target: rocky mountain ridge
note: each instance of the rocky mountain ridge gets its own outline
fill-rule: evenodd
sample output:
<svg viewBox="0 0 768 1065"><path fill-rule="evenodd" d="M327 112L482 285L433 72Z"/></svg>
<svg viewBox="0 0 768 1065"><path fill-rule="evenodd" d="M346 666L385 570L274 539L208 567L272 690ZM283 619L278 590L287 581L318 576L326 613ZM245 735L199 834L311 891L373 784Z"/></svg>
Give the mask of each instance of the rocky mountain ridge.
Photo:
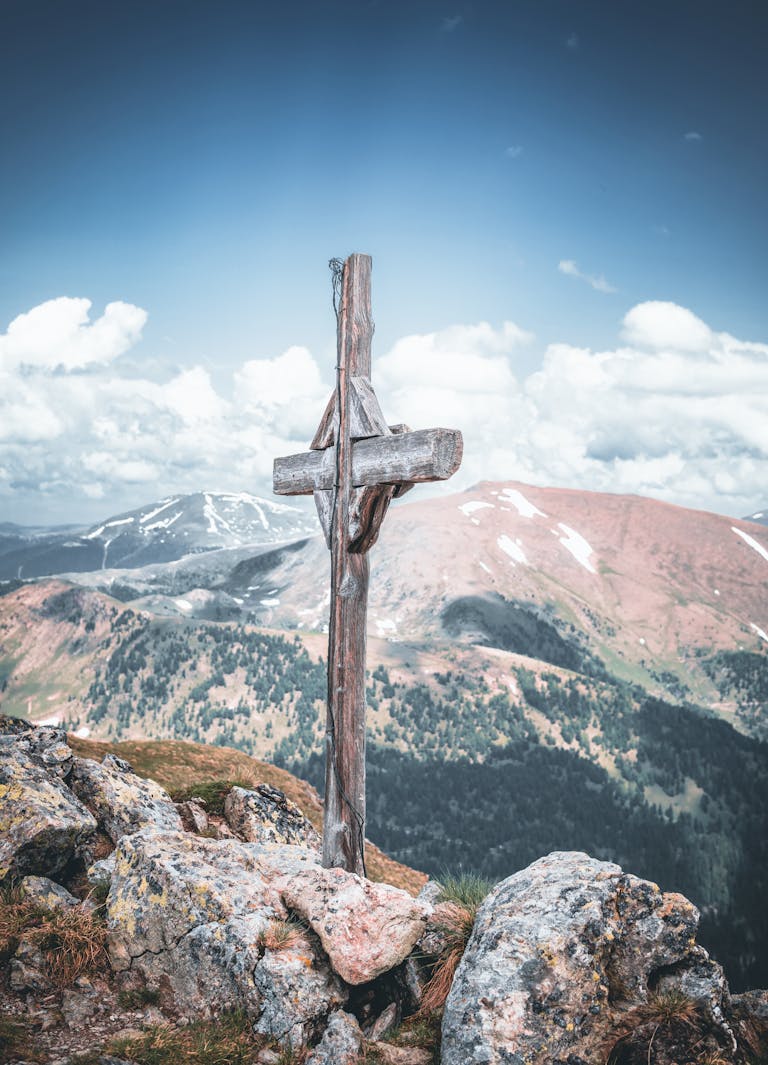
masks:
<svg viewBox="0 0 768 1065"><path fill-rule="evenodd" d="M765 612L768 571L768 536L759 525L637 497L539 488L513 483L481 484L466 493L395 506L372 553L369 633L392 643L424 641L482 645L537 658L559 667L598 670L666 697L683 698L733 719L743 705L746 718L760 717L761 690L768 687L768 617ZM246 622L274 629L316 632L327 630L329 558L321 536L293 544L251 551L230 548L167 565L73 575L75 580L157 615Z"/></svg>
<svg viewBox="0 0 768 1065"><path fill-rule="evenodd" d="M310 1065L355 1065L362 1060L421 1065L440 1059L446 1065L498 1065L519 1059L535 1065L591 1065L604 1061L675 1063L745 1063L766 1052L768 997L763 991L733 997L718 965L696 943L697 911L686 899L581 853L554 853L500 882L470 918L456 958L457 905L441 901L440 885L429 884L417 896L337 870L320 869L314 830L274 787L232 788L225 804L227 819L213 826L201 804L175 805L160 786L137 776L125 762L108 754L101 763L73 755L61 731L3 719L0 740L0 875L15 884L17 928L6 945L8 989L39 1062L63 1061L61 1048L78 1049L85 1031L91 1056L103 1038L102 1061L142 1061L159 1023L167 1035L195 1018L226 1016L236 1006L255 1062L300 1061ZM78 922L103 944L69 989L62 989L34 920ZM153 1007L131 1012L132 1029L114 1032L119 995L123 1004L153 1001ZM432 1024L434 1044L408 1039L413 1017ZM438 975L448 991L443 1012L426 993ZM80 869L102 902L72 894Z"/></svg>
<svg viewBox="0 0 768 1065"><path fill-rule="evenodd" d="M137 509L112 516L89 528L71 526L63 529L27 529L6 523L0 530L0 580L23 579L66 573L99 571L116 567L130 570L155 563L172 563L199 552L290 541L307 535L312 528L311 515L298 507L244 493L197 492L192 494L169 497Z"/></svg>

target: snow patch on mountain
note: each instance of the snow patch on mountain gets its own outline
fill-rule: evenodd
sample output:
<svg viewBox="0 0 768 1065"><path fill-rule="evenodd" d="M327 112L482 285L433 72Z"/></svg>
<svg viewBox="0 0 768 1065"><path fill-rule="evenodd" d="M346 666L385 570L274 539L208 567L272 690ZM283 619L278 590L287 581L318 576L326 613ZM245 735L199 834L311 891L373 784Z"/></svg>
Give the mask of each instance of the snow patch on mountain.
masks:
<svg viewBox="0 0 768 1065"><path fill-rule="evenodd" d="M160 528L168 528L176 522L182 515L183 511L177 511L171 518L160 519L160 520L151 524L144 525L144 531L151 531Z"/></svg>
<svg viewBox="0 0 768 1065"><path fill-rule="evenodd" d="M590 557L594 552L587 540L577 532L563 523L558 523L558 529L566 535L562 536L556 530L552 530L553 534L558 537L559 541L586 570L593 574L597 572L590 561Z"/></svg>
<svg viewBox="0 0 768 1065"><path fill-rule="evenodd" d="M139 518L140 524L144 524L169 507L179 502L179 496L171 499L162 500L159 505L146 514L142 514ZM124 521L132 521L136 519L131 518L129 519L124 519Z"/></svg>
<svg viewBox="0 0 768 1065"><path fill-rule="evenodd" d="M505 534L498 538L497 545L503 551L513 560L513 564L517 562L527 565L528 561L524 552L518 541L514 541Z"/></svg>
<svg viewBox="0 0 768 1065"><path fill-rule="evenodd" d="M740 537L751 547L767 561L768 561L768 550L752 537L744 531L732 526L730 529Z"/></svg>
<svg viewBox="0 0 768 1065"><path fill-rule="evenodd" d="M498 496L500 502L508 503L516 509L521 517L531 518L535 516L547 517L544 513L527 499L519 490L507 487Z"/></svg>
<svg viewBox="0 0 768 1065"><path fill-rule="evenodd" d="M475 512L482 509L489 508L493 509L494 504L482 501L474 501L474 500L460 505L458 508L465 516L470 516Z"/></svg>

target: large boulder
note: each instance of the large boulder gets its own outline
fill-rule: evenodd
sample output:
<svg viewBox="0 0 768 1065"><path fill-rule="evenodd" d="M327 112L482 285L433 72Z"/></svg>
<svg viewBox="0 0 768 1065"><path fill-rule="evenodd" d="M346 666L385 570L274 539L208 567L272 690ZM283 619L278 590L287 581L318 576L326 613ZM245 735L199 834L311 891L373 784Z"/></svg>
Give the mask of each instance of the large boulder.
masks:
<svg viewBox="0 0 768 1065"><path fill-rule="evenodd" d="M234 832L243 839L252 842L270 842L309 847L319 849L320 837L311 823L297 806L280 790L268 784L263 783L250 790L235 785L226 797L224 809L226 820Z"/></svg>
<svg viewBox="0 0 768 1065"><path fill-rule="evenodd" d="M56 773L45 770L23 750L11 743L2 743L0 747L0 881L9 875L22 876L26 874L53 877L77 860L86 859L97 827L94 817L74 796Z"/></svg>
<svg viewBox="0 0 768 1065"><path fill-rule="evenodd" d="M150 826L158 830L179 830L183 827L180 815L166 791L155 782L138 776L127 762L108 753L100 764L93 759L75 758L70 777L70 786L77 796L95 815L101 828L115 843L122 837Z"/></svg>
<svg viewBox="0 0 768 1065"><path fill-rule="evenodd" d="M33 726L21 720L0 715L0 747L8 753L21 752L36 764L62 778L66 778L72 766L73 754L66 741L66 732L62 729L51 726Z"/></svg>
<svg viewBox="0 0 768 1065"><path fill-rule="evenodd" d="M303 917L318 935L335 971L348 983L355 985L366 983L401 963L408 955L424 932L430 908L399 889L383 884L376 884L338 868L326 869L308 868L284 880L282 895L286 905Z"/></svg>
<svg viewBox="0 0 768 1065"><path fill-rule="evenodd" d="M123 837L115 850L115 864L107 906L110 957L114 968L139 973L149 985L169 987L178 1010L190 1016L207 1015L228 1008L244 1008L260 1032L296 1048L318 1033L328 1012L346 1002L347 991L331 970L314 937L305 932L271 940L269 930L290 917L281 899L281 882L315 863L317 856L296 847L254 845L234 840L212 840L181 832L159 832L151 828Z"/></svg>
<svg viewBox="0 0 768 1065"><path fill-rule="evenodd" d="M497 885L480 908L472 934L448 996L443 1020L442 1059L444 1065L547 1065L557 1062L584 1065L606 1059L611 1032L632 1009L648 1004L662 975L674 972L677 988L706 1003L710 1015L718 1013L716 975L704 965L706 954L694 944L699 915L695 907L679 894L665 894L654 884L623 873L619 867L579 853L553 853ZM730 1033L723 1029L722 1046L731 1046Z"/></svg>

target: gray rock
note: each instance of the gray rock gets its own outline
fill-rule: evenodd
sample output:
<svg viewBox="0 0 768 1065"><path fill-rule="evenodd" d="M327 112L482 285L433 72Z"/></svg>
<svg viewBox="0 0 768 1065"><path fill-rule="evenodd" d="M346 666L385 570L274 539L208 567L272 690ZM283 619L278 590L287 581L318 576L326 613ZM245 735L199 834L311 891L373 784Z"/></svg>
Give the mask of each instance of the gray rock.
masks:
<svg viewBox="0 0 768 1065"><path fill-rule="evenodd" d="M250 790L234 786L225 799L224 813L228 824L239 837L250 842L281 843L309 847L316 850L320 848L320 838L311 823L294 803L279 789L264 783Z"/></svg>
<svg viewBox="0 0 768 1065"><path fill-rule="evenodd" d="M701 946L693 946L684 964L662 974L656 984L656 990L660 992L671 990L678 991L694 1002L708 1019L712 1028L719 1029L732 1050L736 1051L737 1039L725 1014L730 1010L730 997L727 983L722 967L710 957Z"/></svg>
<svg viewBox="0 0 768 1065"><path fill-rule="evenodd" d="M61 1005L61 1011L69 1028L75 1030L81 1029L90 1025L97 1010L99 999L97 990L92 986L75 989L66 989L62 992Z"/></svg>
<svg viewBox="0 0 768 1065"><path fill-rule="evenodd" d="M10 874L20 876L27 874L54 877L75 859L86 858L96 830L96 821L87 809L75 798L58 776L43 769L23 751L10 745L0 745L0 881Z"/></svg>
<svg viewBox="0 0 768 1065"><path fill-rule="evenodd" d="M180 803L176 803L175 807L181 819L182 824L185 830L199 834L206 832L209 827L209 820L202 800L192 799Z"/></svg>
<svg viewBox="0 0 768 1065"><path fill-rule="evenodd" d="M61 778L65 778L71 769L73 754L66 741L66 733L64 729L50 726L33 726L23 721L19 727L19 720L2 715L0 719L0 748L9 752L20 751L36 764Z"/></svg>
<svg viewBox="0 0 768 1065"><path fill-rule="evenodd" d="M298 848L213 840L183 832L157 832L147 828L119 841L107 909L110 955L114 969L138 973L151 985L165 984L171 990L177 1010L192 1016L207 1016L227 1008L243 1008L263 1033L297 1048L332 1008L346 1002L346 992L310 936L304 935L283 950L264 949L264 936L271 921L288 919L281 895L282 879L299 873L311 863L310 853Z"/></svg>
<svg viewBox="0 0 768 1065"><path fill-rule="evenodd" d="M22 879L19 886L24 898L45 909L51 910L58 909L70 909L81 905L80 900L74 896L62 886L45 877L27 876Z"/></svg>
<svg viewBox="0 0 768 1065"><path fill-rule="evenodd" d="M89 866L86 872L86 878L91 888L97 889L108 890L110 886L115 867L115 856L114 852L106 857L95 862Z"/></svg>
<svg viewBox="0 0 768 1065"><path fill-rule="evenodd" d="M422 887L417 896L418 900L430 906L435 906L440 900L443 888L441 884L437 881L429 879Z"/></svg>
<svg viewBox="0 0 768 1065"><path fill-rule="evenodd" d="M181 819L167 792L153 781L139 777L124 760L109 754L99 763L90 759L75 758L70 778L70 786L81 801L90 809L97 819L100 827L115 843L124 836L150 826L159 831L168 830L173 831L182 829Z"/></svg>
<svg viewBox="0 0 768 1065"><path fill-rule="evenodd" d="M296 1050L306 1044L319 1027L319 1022L329 1011L346 1003L348 995L342 983L332 972L327 960L309 935L301 934L287 947L276 950L267 949L253 971L253 981L261 997L261 1013L254 1030Z"/></svg>
<svg viewBox="0 0 768 1065"><path fill-rule="evenodd" d="M768 990L751 990L738 995L732 996L731 1003L733 1008L763 1024L768 1032Z"/></svg>
<svg viewBox="0 0 768 1065"><path fill-rule="evenodd" d="M398 1007L396 1003L392 1002L386 1008L366 1031L366 1038L371 1041L375 1041L383 1039L388 1032L395 1028L398 1022Z"/></svg>
<svg viewBox="0 0 768 1065"><path fill-rule="evenodd" d="M585 1062L599 1061L601 1041L610 1027L614 1000L630 1006L647 1001L649 977L665 967L698 960L694 947L699 912L681 895L663 894L656 885L623 873L619 867L579 853L553 853L497 885L480 908L472 934L448 996L443 1020L442 1059L444 1065L507 1065L523 1062L544 1065L555 1060Z"/></svg>
<svg viewBox="0 0 768 1065"><path fill-rule="evenodd" d="M748 1051L747 1058L756 1062L768 1060L768 990L754 990L732 996L728 1019L732 1030L736 1033L740 1046Z"/></svg>
<svg viewBox="0 0 768 1065"><path fill-rule="evenodd" d="M417 1047L405 1046L397 1046L382 1042L373 1042L368 1045L376 1053L376 1060L383 1065L432 1065L434 1056L431 1050Z"/></svg>
<svg viewBox="0 0 768 1065"><path fill-rule="evenodd" d="M9 964L9 985L12 990L18 992L32 991L39 993L49 991L52 986L47 974L45 958L39 948L28 941L22 940Z"/></svg>
<svg viewBox="0 0 768 1065"><path fill-rule="evenodd" d="M307 1058L306 1065L355 1065L359 1062L363 1037L358 1022L353 1015L339 1010L331 1015L323 1037Z"/></svg>
<svg viewBox="0 0 768 1065"><path fill-rule="evenodd" d="M266 1047L258 1052L255 1059L258 1065L279 1065L283 1056L272 1048Z"/></svg>

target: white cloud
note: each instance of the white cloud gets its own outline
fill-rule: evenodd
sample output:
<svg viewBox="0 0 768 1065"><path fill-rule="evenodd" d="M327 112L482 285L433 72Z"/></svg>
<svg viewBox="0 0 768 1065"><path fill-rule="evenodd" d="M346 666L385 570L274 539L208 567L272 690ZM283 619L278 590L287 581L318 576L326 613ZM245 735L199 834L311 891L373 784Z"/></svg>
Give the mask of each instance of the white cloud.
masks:
<svg viewBox="0 0 768 1065"><path fill-rule="evenodd" d="M687 309L668 301L649 301L640 304L630 310L624 318L622 336L632 345L643 348L684 352L708 352L714 343L714 334L703 321Z"/></svg>
<svg viewBox="0 0 768 1065"><path fill-rule="evenodd" d="M114 302L107 305L103 315L91 323L89 319L91 300L61 297L43 303L12 320L5 335L0 336L0 368L11 369L19 365L52 369L76 370L91 365L111 362L139 341L147 316L145 311L128 303Z"/></svg>
<svg viewBox="0 0 768 1065"><path fill-rule="evenodd" d="M504 153L506 157L511 159L518 158L523 154L523 147L518 145L507 146Z"/></svg>
<svg viewBox="0 0 768 1065"><path fill-rule="evenodd" d="M558 264L558 268L559 272L582 281L586 283L596 290L607 294L614 293L618 290L608 282L603 275L595 276L583 273L578 267L577 263L573 260L561 260Z"/></svg>
<svg viewBox="0 0 768 1065"><path fill-rule="evenodd" d="M374 360L373 382L387 420L419 428L442 425L461 429L466 440L463 468L444 490L454 490L480 479L511 479L600 490L646 494L687 505L739 514L754 511L768 476L768 346L717 332L690 310L670 302L648 300L625 314L616 345L604 351L562 343L548 345L535 372L522 377L515 362L534 338L514 323L457 325L437 332L405 336ZM270 492L273 457L307 448L332 389L330 361L323 371L307 348L293 347L273 358L247 360L234 374L229 387L215 387L206 369L191 365L162 382L139 376L135 358L87 364L88 373L62 373L67 361L50 341L45 362L19 360L0 370L0 496L6 503L45 498L60 502L60 517L77 516L88 500L98 500L101 516L170 493L209 487ZM62 350L71 352L71 331L62 330ZM147 315L137 307L134 321L144 321ZM34 321L37 308L22 318Z"/></svg>
<svg viewBox="0 0 768 1065"><path fill-rule="evenodd" d="M691 130L685 133L683 139L688 142L699 142L703 140L703 136L699 132Z"/></svg>
<svg viewBox="0 0 768 1065"><path fill-rule="evenodd" d="M571 33L565 42L566 46L569 50L578 50L580 45L580 39L576 33Z"/></svg>

